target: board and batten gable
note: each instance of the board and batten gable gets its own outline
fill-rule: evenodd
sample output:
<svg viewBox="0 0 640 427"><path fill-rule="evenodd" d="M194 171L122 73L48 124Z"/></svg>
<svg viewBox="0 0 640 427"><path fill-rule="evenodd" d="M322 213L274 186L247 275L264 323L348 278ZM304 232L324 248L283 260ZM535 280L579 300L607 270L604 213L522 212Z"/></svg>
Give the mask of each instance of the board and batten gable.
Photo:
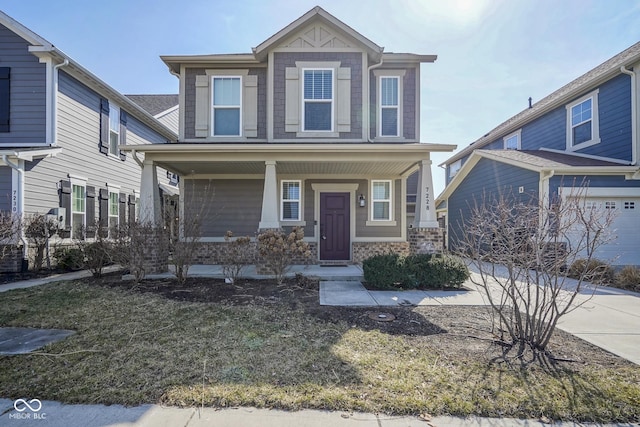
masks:
<svg viewBox="0 0 640 427"><path fill-rule="evenodd" d="M29 52L29 43L19 36L4 26L0 24L0 67L8 67L10 74L9 81L10 89L9 132L0 132L0 146L37 145L44 145L46 141L46 65L39 62L38 58Z"/></svg>
<svg viewBox="0 0 640 427"><path fill-rule="evenodd" d="M141 171L137 163L128 154L124 162L119 157L102 154L99 149L100 133L100 95L61 70L59 74L58 113L58 144L63 151L55 157L25 163L25 210L25 214L46 213L49 209L61 206L57 187L59 182L68 180L69 175L87 178L87 186L95 187L96 191L109 185L119 186L119 192L130 195L139 190ZM163 143L167 140L141 123L131 115L128 116L126 140L129 145L138 144Z"/></svg>
<svg viewBox="0 0 640 427"><path fill-rule="evenodd" d="M524 203L530 203L537 199L539 187L539 173L493 160L482 158L465 177L448 199L448 227L449 249L454 250L458 247L457 239L464 234L464 223L471 217L474 204L482 204L483 198L490 199L503 195ZM523 187L523 193L519 192L520 187Z"/></svg>

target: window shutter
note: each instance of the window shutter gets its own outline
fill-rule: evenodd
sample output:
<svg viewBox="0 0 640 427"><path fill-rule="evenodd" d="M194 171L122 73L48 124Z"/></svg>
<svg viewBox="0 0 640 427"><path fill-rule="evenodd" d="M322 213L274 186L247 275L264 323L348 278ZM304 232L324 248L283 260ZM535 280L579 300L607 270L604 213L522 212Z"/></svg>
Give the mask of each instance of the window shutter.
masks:
<svg viewBox="0 0 640 427"><path fill-rule="evenodd" d="M258 87L258 79L256 75L248 75L243 77L243 83L244 87L243 96L243 133L245 137L257 137L257 129L258 125L257 120L257 109Z"/></svg>
<svg viewBox="0 0 640 427"><path fill-rule="evenodd" d="M127 222L127 195L124 193L119 193L119 222L120 226L124 226Z"/></svg>
<svg viewBox="0 0 640 427"><path fill-rule="evenodd" d="M210 106L210 96L209 84L210 78L206 75L198 75L196 78L196 94L195 117L195 136L205 138L209 136Z"/></svg>
<svg viewBox="0 0 640 427"><path fill-rule="evenodd" d="M100 143L99 145L101 153L108 155L109 151L109 103L107 99L101 97L100 120Z"/></svg>
<svg viewBox="0 0 640 427"><path fill-rule="evenodd" d="M85 193L86 199L85 197L86 202L85 209L86 220L87 236L92 235L95 231L95 195L96 197L95 187L91 186L86 186Z"/></svg>
<svg viewBox="0 0 640 427"><path fill-rule="evenodd" d="M337 132L350 132L351 128L351 110L350 106L351 100L351 68L338 68L337 77L336 99L337 105Z"/></svg>
<svg viewBox="0 0 640 427"><path fill-rule="evenodd" d="M66 211L65 216L64 231L59 231L60 237L65 238L70 236L71 216L71 199L72 187L70 181L60 180L59 187L60 207L65 208Z"/></svg>
<svg viewBox="0 0 640 427"><path fill-rule="evenodd" d="M128 196L128 220L129 224L131 224L135 223L135 213L136 209L135 196L133 194Z"/></svg>
<svg viewBox="0 0 640 427"><path fill-rule="evenodd" d="M122 145L126 145L127 128L127 124L128 116L126 112L122 110L121 109L120 118L120 144ZM123 151L119 151L119 155L121 160L124 161L126 160L126 153Z"/></svg>
<svg viewBox="0 0 640 427"><path fill-rule="evenodd" d="M99 228L98 232L101 237L106 237L108 234L108 224L109 194L108 189L99 189Z"/></svg>
<svg viewBox="0 0 640 427"><path fill-rule="evenodd" d="M9 132L10 130L9 122L10 112L10 67L0 67L0 132Z"/></svg>
<svg viewBox="0 0 640 427"><path fill-rule="evenodd" d="M285 132L298 132L300 129L300 104L299 69L296 67L287 67L285 71L285 77L286 81L285 86Z"/></svg>

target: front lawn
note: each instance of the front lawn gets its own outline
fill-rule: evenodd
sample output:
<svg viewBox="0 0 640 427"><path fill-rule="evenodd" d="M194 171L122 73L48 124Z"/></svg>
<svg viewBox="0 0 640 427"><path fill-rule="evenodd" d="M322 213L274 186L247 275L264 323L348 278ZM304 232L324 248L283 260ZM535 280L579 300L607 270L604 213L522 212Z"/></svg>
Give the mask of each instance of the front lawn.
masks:
<svg viewBox="0 0 640 427"><path fill-rule="evenodd" d="M146 282L136 290L106 277L0 293L0 326L16 326L73 329L78 333L33 355L0 356L0 397L9 398L27 397L74 403L120 403L130 405L153 403L194 406L250 406L291 409L310 408L410 414L498 416L608 422L637 421L640 417L640 368L560 331L551 347L556 358L570 360L553 363L524 362L503 357L503 347L493 344L486 307L404 307L383 310L396 318L390 322L379 322L373 309L318 306L317 285L301 281L283 286L254 282L241 286L226 285L218 281L201 279L179 289L171 282Z"/></svg>

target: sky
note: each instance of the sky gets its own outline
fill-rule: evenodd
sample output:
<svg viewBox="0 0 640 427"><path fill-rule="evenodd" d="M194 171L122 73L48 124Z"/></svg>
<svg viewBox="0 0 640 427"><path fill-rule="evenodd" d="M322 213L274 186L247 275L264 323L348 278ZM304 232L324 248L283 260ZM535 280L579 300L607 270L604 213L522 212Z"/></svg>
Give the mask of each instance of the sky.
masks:
<svg viewBox="0 0 640 427"><path fill-rule="evenodd" d="M421 65L421 142L453 144L460 150L490 131L499 124L528 107L529 96L535 102L640 40L640 0L224 0L113 0L98 2L82 0L2 0L1 10L50 42L122 94L178 93L178 79L170 73L158 56L218 53L246 53L314 7L319 6L389 52L404 52L439 55L435 63ZM451 153L432 155L435 194L444 189L444 170L438 167Z"/></svg>

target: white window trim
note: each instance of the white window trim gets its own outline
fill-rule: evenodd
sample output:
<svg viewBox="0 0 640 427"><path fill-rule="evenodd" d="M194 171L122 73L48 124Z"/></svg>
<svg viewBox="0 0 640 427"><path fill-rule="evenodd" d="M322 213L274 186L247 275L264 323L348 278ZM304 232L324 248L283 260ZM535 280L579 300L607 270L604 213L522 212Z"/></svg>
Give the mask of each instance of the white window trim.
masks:
<svg viewBox="0 0 640 427"><path fill-rule="evenodd" d="M462 159L458 159L458 160L454 162L449 165L449 178L453 178L458 173L462 166Z"/></svg>
<svg viewBox="0 0 640 427"><path fill-rule="evenodd" d="M577 151L601 143L599 132L599 116L598 101L599 89L595 90L577 99L571 103L566 105L566 151ZM573 145L573 129L571 121L572 118L571 109L589 99L590 97L592 100L591 135L592 139L576 145Z"/></svg>
<svg viewBox="0 0 640 427"><path fill-rule="evenodd" d="M302 190L302 180L293 180L287 179L280 181L280 220L287 223L300 222L302 214L302 197L303 199ZM299 187L299 199L284 199L284 183L297 183ZM298 214L297 218L284 218L284 202L294 202L298 201Z"/></svg>
<svg viewBox="0 0 640 427"><path fill-rule="evenodd" d="M370 215L370 224L379 225L395 225L394 217L393 194L393 180L385 180L381 179L379 180L371 180L371 184L370 186L371 190ZM389 202L389 218L385 219L374 219L374 202ZM374 184L381 183L389 183L389 199L374 199Z"/></svg>
<svg viewBox="0 0 640 427"><path fill-rule="evenodd" d="M300 86L301 94L301 113L302 133L305 134L314 134L312 133L325 134L334 133L335 125L336 83L337 85L336 72L336 68L330 67L303 67L301 73L301 88ZM331 71L332 83L331 100L316 100L312 99L306 100L304 92L304 77L306 71ZM330 103L331 107L331 117L330 122L331 128L328 130L307 130L305 120L305 104L307 101L316 102Z"/></svg>
<svg viewBox="0 0 640 427"><path fill-rule="evenodd" d="M120 145L121 137L120 132L120 128L121 124L120 123L121 111L120 107L113 102L114 101L109 100L109 145L108 152L109 156L116 157L119 159L119 151L118 146ZM112 149L111 140L111 136L112 132L117 134L117 139L118 143L116 147L114 152ZM117 123L116 130L112 130L111 125L112 127L112 118L111 116L115 109L117 112Z"/></svg>
<svg viewBox="0 0 640 427"><path fill-rule="evenodd" d="M243 85L244 83L242 75L212 75L210 78L210 104L211 114L210 118L211 136L219 138L229 137L231 138L243 136ZM216 135L215 132L214 120L216 107L214 103L214 83L215 79L221 79L224 78L236 78L240 80L239 88L240 92L239 97L239 105L231 108L239 108L239 125L238 134L234 135ZM221 106L220 109L230 108L230 106Z"/></svg>
<svg viewBox="0 0 640 427"><path fill-rule="evenodd" d="M503 148L505 149L509 149L507 146L507 141L513 137L517 137L517 144L515 150L521 150L521 129L518 130L508 135L503 138Z"/></svg>
<svg viewBox="0 0 640 427"><path fill-rule="evenodd" d="M73 233L74 227L73 216L75 212L77 214L82 213L83 215L83 225L86 230L86 221L87 199L86 195L87 179L85 178L73 175L69 175L69 179L71 187L71 195L70 212L68 213L70 220L70 239L77 238ZM84 212L78 212L74 211L74 198L73 187L75 186L79 186L84 188ZM86 238L86 236L82 236L82 238Z"/></svg>
<svg viewBox="0 0 640 427"><path fill-rule="evenodd" d="M120 216L119 196L121 187L116 185L112 185L107 183L108 198L107 221L107 227L110 233L111 224L110 223L110 219L116 217L116 225L119 226ZM117 198L117 213L115 216L111 214L111 209L112 205L111 194L116 194Z"/></svg>
<svg viewBox="0 0 640 427"><path fill-rule="evenodd" d="M376 139L381 140L388 139L396 139L403 138L404 133L403 122L403 110L404 100L403 96L404 92L403 83L406 70L397 70L375 69L372 71L377 78L376 87L376 118L377 122L376 127ZM398 120L397 135L393 136L387 135L383 136L381 126L382 126L381 119L381 82L383 77L394 77L398 78Z"/></svg>
<svg viewBox="0 0 640 427"><path fill-rule="evenodd" d="M400 76L388 76L378 76L378 94L377 98L378 108L378 118L377 135L381 138L394 138L400 136L401 134L400 130L401 126L401 88L402 88ZM396 135L382 135L382 110L386 108L386 109L395 108L392 106L382 106L382 79L395 79L397 83L397 88L398 94L397 105L395 106L397 117Z"/></svg>

